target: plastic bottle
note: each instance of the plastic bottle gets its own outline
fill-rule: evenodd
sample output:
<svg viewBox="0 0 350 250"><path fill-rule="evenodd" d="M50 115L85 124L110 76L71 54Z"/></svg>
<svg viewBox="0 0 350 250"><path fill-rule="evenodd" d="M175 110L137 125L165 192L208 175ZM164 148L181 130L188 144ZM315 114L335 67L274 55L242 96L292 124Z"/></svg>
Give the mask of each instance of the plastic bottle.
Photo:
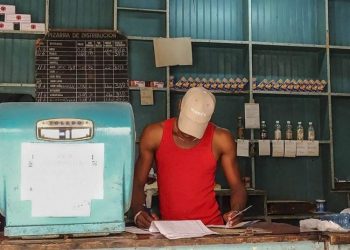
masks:
<svg viewBox="0 0 350 250"><path fill-rule="evenodd" d="M297 140L304 140L304 130L301 122L298 122L297 131Z"/></svg>
<svg viewBox="0 0 350 250"><path fill-rule="evenodd" d="M237 126L237 138L240 139L244 139L244 128L243 121L242 117L238 117Z"/></svg>
<svg viewBox="0 0 350 250"><path fill-rule="evenodd" d="M268 137L267 126L265 121L261 121L260 132L260 137L262 140L266 140Z"/></svg>
<svg viewBox="0 0 350 250"><path fill-rule="evenodd" d="M308 131L308 140L312 141L315 140L315 132L312 122L309 122Z"/></svg>
<svg viewBox="0 0 350 250"><path fill-rule="evenodd" d="M292 125L290 121L287 121L286 128L286 140L292 140L293 138L293 136Z"/></svg>
<svg viewBox="0 0 350 250"><path fill-rule="evenodd" d="M274 133L274 139L277 140L281 140L281 126L279 122L280 121L276 121Z"/></svg>

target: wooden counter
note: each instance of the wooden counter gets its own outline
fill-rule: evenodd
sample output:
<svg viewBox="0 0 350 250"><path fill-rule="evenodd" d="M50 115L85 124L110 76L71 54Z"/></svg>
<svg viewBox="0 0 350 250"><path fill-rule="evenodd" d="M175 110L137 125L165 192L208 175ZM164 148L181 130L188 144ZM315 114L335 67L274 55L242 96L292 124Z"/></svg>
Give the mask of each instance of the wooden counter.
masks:
<svg viewBox="0 0 350 250"><path fill-rule="evenodd" d="M237 247L241 246L240 244L245 243L257 245L267 243L271 246L272 243L290 243L290 245L305 242L316 245L322 249L325 241L328 238L319 232L300 232L298 227L292 226L287 224L275 223L267 223L257 223L254 227L260 228L269 231L268 233L260 233L257 235L214 235L198 238L187 239L169 240L159 234L151 235L136 235L129 233L123 233L100 237L76 237L64 236L60 238L52 239L14 239L3 236L3 233L0 237L0 249L9 249L13 250L24 249L76 249L76 248L83 249L118 248L132 248L147 247L152 249L172 246L173 247L179 246L184 247L186 246L191 247L211 246L216 249L221 249L221 246L227 246L232 244ZM256 249L268 249L259 247Z"/></svg>

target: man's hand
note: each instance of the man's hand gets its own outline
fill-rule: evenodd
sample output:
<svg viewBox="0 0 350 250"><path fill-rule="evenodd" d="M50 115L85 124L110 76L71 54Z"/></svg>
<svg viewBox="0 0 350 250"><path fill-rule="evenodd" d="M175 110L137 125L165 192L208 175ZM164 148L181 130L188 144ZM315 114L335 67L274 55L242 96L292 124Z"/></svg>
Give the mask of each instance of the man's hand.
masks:
<svg viewBox="0 0 350 250"><path fill-rule="evenodd" d="M148 213L145 211L141 211L134 217L136 217L134 221L137 227L142 228L149 229L150 226L152 221L157 220L159 220L159 217L154 213Z"/></svg>
<svg viewBox="0 0 350 250"><path fill-rule="evenodd" d="M230 211L226 213L223 216L225 222L228 227L231 227L235 225L241 221L243 217L243 214L236 215L240 211Z"/></svg>

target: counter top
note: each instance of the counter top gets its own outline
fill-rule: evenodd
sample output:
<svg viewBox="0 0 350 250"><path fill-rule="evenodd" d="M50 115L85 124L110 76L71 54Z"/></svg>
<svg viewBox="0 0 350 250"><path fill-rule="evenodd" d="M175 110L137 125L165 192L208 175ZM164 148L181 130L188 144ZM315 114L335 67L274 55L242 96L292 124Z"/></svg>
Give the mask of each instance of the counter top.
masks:
<svg viewBox="0 0 350 250"><path fill-rule="evenodd" d="M74 237L67 235L52 239L16 239L10 238L0 235L0 249L47 249L51 250L56 249L70 249L74 248L85 249L112 248L131 247L129 248L146 247L157 248L155 247L178 246L204 245L223 244L257 243L272 242L285 242L308 241L318 242L325 241L325 236L318 232L300 232L299 227L281 223L269 223L261 222L254 225L254 227L266 230L266 233L250 234L252 233L239 235L235 234L214 235L198 238L169 240L159 234L147 235L137 235L129 233L123 233L97 237ZM348 239L350 243L350 236L347 235Z"/></svg>

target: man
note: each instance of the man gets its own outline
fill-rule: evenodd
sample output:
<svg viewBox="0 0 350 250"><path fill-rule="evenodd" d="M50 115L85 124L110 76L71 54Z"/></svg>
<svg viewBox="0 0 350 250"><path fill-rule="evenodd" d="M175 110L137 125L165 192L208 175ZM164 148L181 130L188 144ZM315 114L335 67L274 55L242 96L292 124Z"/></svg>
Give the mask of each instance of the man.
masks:
<svg viewBox="0 0 350 250"><path fill-rule="evenodd" d="M187 91L182 100L179 117L170 119L159 123L152 124L146 127L141 135L139 155L135 168L132 203L131 208L134 215L135 224L139 227L148 228L153 220L159 219L157 215L147 213L144 209L145 196L144 189L150 169L155 157L157 175L159 198L160 218L164 220L181 220L200 219L205 224L222 224L227 221L231 225L237 224L242 217L234 215L245 207L247 197L245 188L241 181L236 156L236 145L230 132L209 122L214 111L216 101L214 95L209 91L201 87L195 87ZM221 164L228 183L232 191L230 201L231 211L222 216L215 198L214 186L215 182L215 172L217 164L217 160L221 160Z"/></svg>

